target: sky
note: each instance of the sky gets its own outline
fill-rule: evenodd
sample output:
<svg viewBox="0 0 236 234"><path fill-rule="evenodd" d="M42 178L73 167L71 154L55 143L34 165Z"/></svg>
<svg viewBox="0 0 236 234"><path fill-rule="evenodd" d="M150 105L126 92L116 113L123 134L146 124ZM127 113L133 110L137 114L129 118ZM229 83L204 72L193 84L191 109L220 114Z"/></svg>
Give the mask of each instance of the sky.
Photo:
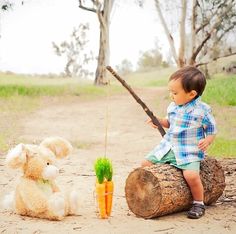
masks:
<svg viewBox="0 0 236 234"><path fill-rule="evenodd" d="M38 74L59 73L63 72L66 60L64 57L60 57L55 54L52 46L52 42L59 44L63 41L68 39L74 27L78 27L79 23L89 23L90 30L87 36L89 41L88 47L93 51L94 55L98 55L99 37L99 26L96 14L78 8L78 0L26 0L22 7L19 0L11 0L16 3L13 9L3 13L0 17L0 31L1 35L0 42L0 71L9 71L17 73L32 74ZM146 51L154 48L157 40L159 46L165 54L167 50L167 45L163 30L159 23L158 18L153 1L147 1L143 8L139 8L137 5L133 4L134 0L127 1L123 0L115 0L115 4L111 15L110 36L110 65L115 66L120 64L122 60L127 59L132 62L135 68L141 51ZM95 63L90 65L92 70L96 68Z"/></svg>

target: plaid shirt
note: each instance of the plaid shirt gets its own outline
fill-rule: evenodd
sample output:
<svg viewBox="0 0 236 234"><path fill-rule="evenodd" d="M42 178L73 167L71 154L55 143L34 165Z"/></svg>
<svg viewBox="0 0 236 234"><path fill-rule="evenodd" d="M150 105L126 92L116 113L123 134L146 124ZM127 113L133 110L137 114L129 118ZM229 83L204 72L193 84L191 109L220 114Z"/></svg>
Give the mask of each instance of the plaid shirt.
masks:
<svg viewBox="0 0 236 234"><path fill-rule="evenodd" d="M159 160L171 149L174 151L177 163L179 165L202 160L204 157L204 152L198 149L198 142L206 136L216 134L216 126L214 118L211 113L211 108L206 104L200 101L200 97L195 99L183 106L179 106L172 102L167 109L168 119L170 126L166 134L158 146L155 147L152 153Z"/></svg>

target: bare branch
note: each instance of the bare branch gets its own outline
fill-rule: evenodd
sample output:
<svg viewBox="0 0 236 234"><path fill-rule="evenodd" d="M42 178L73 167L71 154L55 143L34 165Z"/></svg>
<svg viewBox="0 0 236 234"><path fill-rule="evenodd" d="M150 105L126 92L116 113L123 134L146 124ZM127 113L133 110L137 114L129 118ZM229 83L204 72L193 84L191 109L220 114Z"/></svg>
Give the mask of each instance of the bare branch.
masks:
<svg viewBox="0 0 236 234"><path fill-rule="evenodd" d="M211 33L208 33L204 40L202 42L198 47L194 53L193 53L191 57L191 61L195 61L196 58L199 53L205 44L211 37Z"/></svg>
<svg viewBox="0 0 236 234"><path fill-rule="evenodd" d="M216 8L218 9L215 9L214 13L209 16L208 18L203 21L203 24L196 29L196 34L203 29L208 25L209 25L213 18L217 15L218 15L218 19L220 18L222 22L222 18L223 20L226 15L227 17L228 12L233 8L234 5L231 1L230 3L224 11L219 15L218 10L222 8L223 6L227 4L227 0L223 2Z"/></svg>
<svg viewBox="0 0 236 234"><path fill-rule="evenodd" d="M207 26L210 22L210 20L206 20L208 21L204 21L206 22L204 23L199 27L197 28L195 32L196 34Z"/></svg>
<svg viewBox="0 0 236 234"><path fill-rule="evenodd" d="M168 40L171 50L173 56L176 63L177 65L178 63L178 58L175 47L173 38L168 28L165 20L163 16L162 12L160 8L159 1L157 0L155 0L155 3L158 14L162 24L165 31L166 37L167 35Z"/></svg>
<svg viewBox="0 0 236 234"><path fill-rule="evenodd" d="M213 61L215 61L221 58L228 57L235 55L236 55L236 52L234 52L229 54L228 54L216 57L212 59L212 61L205 62L203 63L199 63L194 66L198 67L204 65L206 65Z"/></svg>
<svg viewBox="0 0 236 234"><path fill-rule="evenodd" d="M222 39L226 34L227 33L232 30L232 29L236 27L236 22L235 22L226 29L224 29L224 30L220 36L218 37L217 42L221 40L222 40Z"/></svg>
<svg viewBox="0 0 236 234"><path fill-rule="evenodd" d="M197 48L195 52L193 54L192 52L191 61L195 61L197 56L205 44L211 37L214 31L216 31L216 28L220 26L222 22L222 17L224 17L227 11L228 12L233 6L233 4L229 4L226 8L224 12L220 15L218 16L218 20L214 23L209 33L208 31L206 36L207 37L205 37Z"/></svg>
<svg viewBox="0 0 236 234"><path fill-rule="evenodd" d="M96 9L94 8L85 7L82 2L83 1L79 0L79 8L83 9L84 10L90 11L96 13Z"/></svg>

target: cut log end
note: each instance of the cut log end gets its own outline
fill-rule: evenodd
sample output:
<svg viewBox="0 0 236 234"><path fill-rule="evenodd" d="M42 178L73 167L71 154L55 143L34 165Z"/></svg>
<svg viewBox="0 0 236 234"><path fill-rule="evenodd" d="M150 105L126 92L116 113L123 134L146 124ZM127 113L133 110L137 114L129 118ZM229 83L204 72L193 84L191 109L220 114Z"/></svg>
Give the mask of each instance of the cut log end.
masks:
<svg viewBox="0 0 236 234"><path fill-rule="evenodd" d="M159 164L149 167L136 169L130 173L126 181L125 192L127 203L131 211L139 217L148 218L158 217L163 215L185 210L189 208L192 202L192 197L189 189L183 177L181 170L167 164ZM219 162L215 159L207 157L201 164L201 173L200 173L204 189L205 204L209 205L217 201L217 200L222 194L225 187L225 181L224 172Z"/></svg>
<svg viewBox="0 0 236 234"><path fill-rule="evenodd" d="M151 172L142 168L138 168L129 175L129 181L132 181L132 186L129 186L129 182L128 183L128 185L126 182L126 187L125 191L128 204L132 204L133 212L138 216L145 217L149 217L151 213L152 214L155 214L156 210L158 210L161 202L161 194L160 185L157 177L156 179Z"/></svg>

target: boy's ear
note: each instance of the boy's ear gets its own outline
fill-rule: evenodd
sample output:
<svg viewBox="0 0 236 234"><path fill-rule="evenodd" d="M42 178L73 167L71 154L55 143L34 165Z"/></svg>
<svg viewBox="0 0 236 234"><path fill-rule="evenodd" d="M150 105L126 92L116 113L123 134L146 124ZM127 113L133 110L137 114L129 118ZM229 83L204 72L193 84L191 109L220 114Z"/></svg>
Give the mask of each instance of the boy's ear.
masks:
<svg viewBox="0 0 236 234"><path fill-rule="evenodd" d="M190 96L193 98L195 98L197 96L197 92L195 90L191 90L190 92Z"/></svg>
<svg viewBox="0 0 236 234"><path fill-rule="evenodd" d="M14 168L18 168L24 165L26 161L27 157L26 159L27 152L26 148L24 144L19 144L9 151L6 157L6 164L10 167L16 169Z"/></svg>

